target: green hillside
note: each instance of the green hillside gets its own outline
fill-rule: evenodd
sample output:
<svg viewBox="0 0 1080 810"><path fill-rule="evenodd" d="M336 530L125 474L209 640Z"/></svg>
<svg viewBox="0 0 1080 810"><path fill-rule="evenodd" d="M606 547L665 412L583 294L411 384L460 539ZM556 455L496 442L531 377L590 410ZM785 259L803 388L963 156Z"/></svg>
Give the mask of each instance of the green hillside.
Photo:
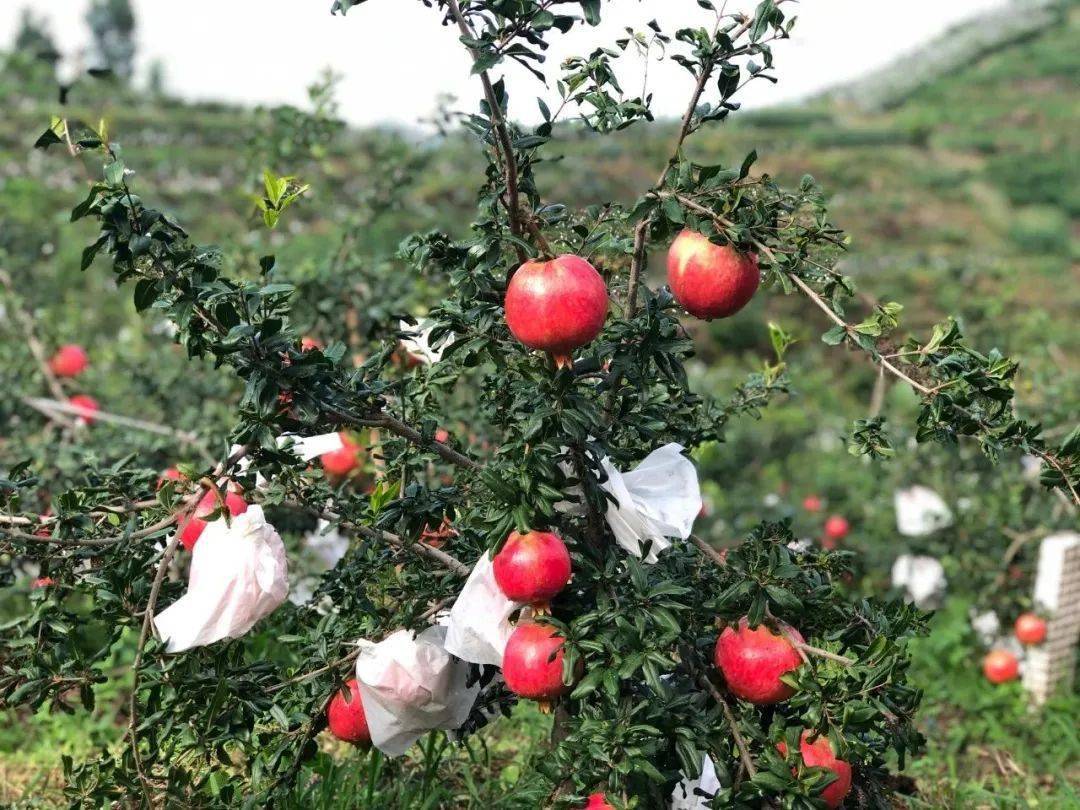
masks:
<svg viewBox="0 0 1080 810"><path fill-rule="evenodd" d="M1058 439L1076 422L1080 369L1080 90L1080 8L1070 2L1043 28L938 76L885 109L870 112L837 94L802 105L747 113L699 134L691 150L697 160L738 165L752 148L761 156L757 167L793 184L809 172L830 195L833 218L852 237L844 268L870 300L904 301L904 326L919 333L953 312L982 349L998 348L1023 360L1018 387L1020 408L1039 415ZM107 121L140 194L170 209L199 242L218 242L239 273L256 273L258 256L274 252L288 279L304 283L317 268L340 267L344 294L357 296L370 327L394 312L387 291L365 287L365 264L342 255L366 254L390 263L402 237L430 227L462 231L474 206L479 163L472 139L456 131L418 144L409 134L337 128L325 93L317 116L182 101L85 79L71 91L71 117ZM746 313L730 321L692 325L702 362L695 370L702 390L725 392L770 355L767 323L774 320L800 339L788 357L799 388L763 416L733 429L726 445L701 457L712 512L706 532L719 544L740 536L760 517L799 518L794 505L806 492L818 491L861 526L867 590L880 586L899 547L880 505L913 471L953 500L990 491L985 464L970 448L954 463L936 449L911 449L911 398L898 388L884 392L884 411L896 426L897 457L869 482L851 483L843 437L876 397L874 371L859 358L827 350L817 338L824 326L816 313L778 295L759 295ZM30 311L46 313L50 341L81 340L96 358L90 376L106 409L224 436L240 384L203 366L194 368L150 316L134 313L128 289L118 293L109 273L78 271L82 250L92 237L88 226L67 221L96 166L32 148L58 108L48 69L23 55L0 56L0 244L0 260ZM1080 807L1080 740L1075 723L1032 723L1018 691L989 694L971 680L978 663L964 612L978 596L975 584L939 617L936 631L916 652L919 683L926 683L929 752L910 767L922 794L910 807ZM51 807L61 781L55 751L81 754L116 741L123 684L109 684L88 725L61 716L0 716L0 801ZM613 198L627 203L651 183L671 144L672 123L658 122L603 141L569 128L552 149L562 155L538 172L546 199L586 203ZM273 171L297 175L313 187L273 232L264 229L251 204L266 153L277 156ZM1046 529L1070 525L1049 494L1033 486L1011 514L1035 514ZM488 764L509 785L516 768L514 735L500 725ZM997 530L1005 520L990 496L961 527L961 541ZM303 311L309 332L330 339L345 331L329 312ZM357 775L331 770L322 796L361 788ZM1080 699L1073 693L1054 705L1060 717L1080 716ZM154 465L172 464L174 448L163 441ZM14 323L0 319L0 339L20 339ZM130 380L141 380L155 394L133 399ZM0 385L30 372L25 368L0 370ZM652 282L662 284L662 256L653 256ZM949 580L965 581L959 554ZM518 717L534 736L542 719ZM386 164L400 175L379 179ZM1008 747L1012 767L997 755ZM97 435L122 440L121 430ZM777 497L761 507L766 490Z"/></svg>

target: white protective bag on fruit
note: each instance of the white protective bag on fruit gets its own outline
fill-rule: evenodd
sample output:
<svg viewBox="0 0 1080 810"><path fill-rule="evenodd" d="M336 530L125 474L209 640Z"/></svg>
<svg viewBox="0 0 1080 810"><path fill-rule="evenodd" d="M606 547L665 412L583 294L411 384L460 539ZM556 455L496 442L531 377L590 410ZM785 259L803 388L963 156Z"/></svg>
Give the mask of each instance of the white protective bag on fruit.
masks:
<svg viewBox="0 0 1080 810"><path fill-rule="evenodd" d="M286 440L291 440L291 451L304 461L310 461L323 455L342 449L344 445L339 432L335 432L308 437L289 435L278 437L279 446L284 446Z"/></svg>
<svg viewBox="0 0 1080 810"><path fill-rule="evenodd" d="M892 566L891 575L893 587L904 589L907 599L923 610L940 607L946 592L947 582L942 564L934 557L903 554L899 556Z"/></svg>
<svg viewBox="0 0 1080 810"><path fill-rule="evenodd" d="M428 731L436 729L454 730L461 726L468 717L479 690L479 684L466 688L468 664L451 655L445 648L446 627L432 625L417 635L408 630L399 630L378 643L361 639L355 671L373 745L388 756L399 756Z"/></svg>
<svg viewBox="0 0 1080 810"><path fill-rule="evenodd" d="M1036 608L1053 613L1060 608L1061 585L1064 569L1066 552L1080 543L1080 534L1070 531L1065 531L1048 536L1040 544L1036 579L1033 596Z"/></svg>
<svg viewBox="0 0 1080 810"><path fill-rule="evenodd" d="M431 343L431 335L433 331L432 320L422 319L414 326L403 320L399 321L399 329L407 335L401 338L401 343L407 354L425 365L432 365L441 361L443 353L454 340L453 334L446 335L436 346Z"/></svg>
<svg viewBox="0 0 1080 810"><path fill-rule="evenodd" d="M507 598L495 580L491 558L486 551L478 560L449 613L445 646L448 652L468 662L501 666L506 645L514 629L509 618L523 606Z"/></svg>
<svg viewBox="0 0 1080 810"><path fill-rule="evenodd" d="M702 505L701 492L696 470L692 462L682 454L682 445L670 443L650 453L636 468L626 473L619 472L606 456L600 463L608 479L600 485L617 498L617 504L609 503L605 517L619 545L635 557L642 558L644 542L651 540L653 544L643 562L656 563L659 552L670 547L672 536L685 540L691 535L694 521L699 515Z"/></svg>
<svg viewBox="0 0 1080 810"><path fill-rule="evenodd" d="M709 801L720 790L721 786L715 771L715 765L708 754L703 754L701 773L696 779L685 777L675 788L672 795L670 810L707 810Z"/></svg>
<svg viewBox="0 0 1080 810"><path fill-rule="evenodd" d="M924 536L951 525L953 521L952 512L941 497L934 491L924 486L915 485L908 488L897 490L894 495L894 503L898 532L904 536L915 537Z"/></svg>
<svg viewBox="0 0 1080 810"><path fill-rule="evenodd" d="M266 522L261 506L254 505L228 522L223 518L208 523L192 553L188 589L185 595L156 616L155 625L161 638L167 641L167 651L175 653L228 638L237 638L248 632L255 623L275 610L286 598L288 591L287 561L283 542L273 526Z"/></svg>

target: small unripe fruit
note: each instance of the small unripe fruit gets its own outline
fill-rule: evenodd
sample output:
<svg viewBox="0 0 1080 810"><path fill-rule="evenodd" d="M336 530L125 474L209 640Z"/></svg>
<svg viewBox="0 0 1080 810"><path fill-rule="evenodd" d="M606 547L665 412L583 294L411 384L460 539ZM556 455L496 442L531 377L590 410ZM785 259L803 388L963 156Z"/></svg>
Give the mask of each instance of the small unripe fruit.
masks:
<svg viewBox="0 0 1080 810"><path fill-rule="evenodd" d="M49 366L52 372L58 377L75 377L82 373L89 366L89 358L83 347L75 344L70 344L61 347L49 361Z"/></svg>
<svg viewBox="0 0 1080 810"><path fill-rule="evenodd" d="M329 475L337 477L346 477L359 467L361 449L348 433L341 432L339 436L343 445L340 449L321 455L320 460L325 471Z"/></svg>
<svg viewBox="0 0 1080 810"><path fill-rule="evenodd" d="M802 661L797 649L784 635L774 632L764 625L750 630L747 618L743 617L736 628L729 626L724 629L717 641L714 653L714 662L722 672L731 692L746 700L759 705L774 704L789 699L795 690L781 681L781 676L798 668ZM803 638L795 628L785 628L788 634L801 644Z"/></svg>
<svg viewBox="0 0 1080 810"><path fill-rule="evenodd" d="M77 419L81 422L88 425L96 421L92 413L100 410L99 404L93 397L83 394L78 394L69 398L69 404L81 409L87 413L78 414Z"/></svg>
<svg viewBox="0 0 1080 810"><path fill-rule="evenodd" d="M1019 664L1017 658L1010 652L1003 650L992 650L983 660L983 671L986 678L994 684L998 684L1017 679L1019 672Z"/></svg>
<svg viewBox="0 0 1080 810"><path fill-rule="evenodd" d="M569 552L560 537L555 533L532 531L522 534L515 531L511 533L503 547L493 559L493 572L496 582L505 595L513 601L543 607L567 585L573 572Z"/></svg>
<svg viewBox="0 0 1080 810"><path fill-rule="evenodd" d="M340 690L335 693L328 706L327 711L328 728L333 735L339 739L365 748L371 745L371 737L362 702L357 679L351 679L345 683L346 690Z"/></svg>
<svg viewBox="0 0 1080 810"><path fill-rule="evenodd" d="M852 768L848 762L836 758L827 736L818 736L813 742L809 742L811 732L803 730L800 741L800 754L803 761L808 767L823 767L835 773L838 778L825 788L820 797L829 808L839 808L850 791L852 782ZM776 745L781 754L786 757L788 750L786 743L782 741Z"/></svg>
<svg viewBox="0 0 1080 810"><path fill-rule="evenodd" d="M545 703L567 693L571 687L563 682L563 639L552 626L532 623L518 624L505 646L502 668L503 676L509 690L521 697Z"/></svg>
<svg viewBox="0 0 1080 810"><path fill-rule="evenodd" d="M760 283L760 273L756 255L739 253L732 245L716 245L700 233L684 230L671 245L668 255L668 283L676 300L693 316L706 320L731 316L740 310L751 300Z"/></svg>
<svg viewBox="0 0 1080 810"><path fill-rule="evenodd" d="M1033 613L1025 613L1018 617L1014 626L1014 630L1017 640L1026 645L1035 645L1040 644L1046 639L1047 631L1047 624L1045 620Z"/></svg>
<svg viewBox="0 0 1080 810"><path fill-rule="evenodd" d="M208 491L199 501L193 516L184 523L181 528L181 542L185 549L191 551L208 524L204 518L210 515L218 509L217 497L213 491ZM249 505L240 495L229 490L224 497L225 505L230 515L234 517L247 511Z"/></svg>
<svg viewBox="0 0 1080 810"><path fill-rule="evenodd" d="M571 353L595 339L603 327L608 307L608 292L603 279L591 264L578 256L564 255L549 261L526 261L514 274L507 289L505 300L505 317L510 330L516 339L528 347L551 354L559 368L572 366Z"/></svg>

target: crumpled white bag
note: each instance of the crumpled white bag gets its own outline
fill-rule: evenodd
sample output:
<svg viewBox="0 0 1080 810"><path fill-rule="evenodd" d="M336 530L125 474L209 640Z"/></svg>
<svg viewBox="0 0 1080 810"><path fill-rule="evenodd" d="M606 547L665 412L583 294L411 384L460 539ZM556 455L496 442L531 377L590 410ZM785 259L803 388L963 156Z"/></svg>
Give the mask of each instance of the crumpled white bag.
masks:
<svg viewBox="0 0 1080 810"><path fill-rule="evenodd" d="M715 765L711 758L708 754L703 754L701 773L695 780L685 777L675 788L672 795L670 810L707 810L709 801L720 790L721 786L715 771ZM695 789L704 792L704 796L696 794Z"/></svg>
<svg viewBox="0 0 1080 810"><path fill-rule="evenodd" d="M702 499L696 470L692 462L682 454L683 447L676 443L670 443L650 453L632 472L620 473L606 456L600 463L608 478L601 486L617 498L617 504L608 503L606 519L619 545L635 557L641 558L643 542L651 540L653 545L643 562L656 563L659 553L672 545L670 538L675 537L686 540L692 532L693 524L701 509Z"/></svg>
<svg viewBox="0 0 1080 810"><path fill-rule="evenodd" d="M894 495L894 505L896 513L897 527L900 534L911 537L924 536L951 525L953 521L952 512L941 497L934 491L924 486L915 485L908 488L897 490Z"/></svg>
<svg viewBox="0 0 1080 810"><path fill-rule="evenodd" d="M422 319L414 326L403 320L399 321L399 329L407 335L401 338L402 346L408 354L426 365L432 365L441 361L444 352L454 340L453 334L448 335L436 345L431 344L431 336L434 326L433 322L427 319Z"/></svg>
<svg viewBox="0 0 1080 810"><path fill-rule="evenodd" d="M523 606L507 598L495 580L492 560L486 551L478 560L449 613L445 646L448 652L468 662L501 666L506 645L514 629L509 618Z"/></svg>
<svg viewBox="0 0 1080 810"><path fill-rule="evenodd" d="M987 646L993 643L998 636L1001 628L1001 622L996 612L991 609L978 615L973 608L969 614L972 628L981 642Z"/></svg>
<svg viewBox="0 0 1080 810"><path fill-rule="evenodd" d="M946 592L947 582L942 564L935 557L903 554L896 559L892 567L891 576L893 587L904 589L907 599L922 609L939 607Z"/></svg>
<svg viewBox="0 0 1080 810"><path fill-rule="evenodd" d="M283 542L273 526L266 522L261 506L253 505L245 513L231 518L231 524L222 518L208 524L192 552L188 589L184 596L157 615L154 620L159 635L167 641L167 651L174 653L209 644L227 638L237 638L248 632L255 623L275 610L286 598L288 591L287 561Z"/></svg>
<svg viewBox="0 0 1080 810"><path fill-rule="evenodd" d="M446 627L431 626L417 635L408 630L399 630L378 643L365 640L359 641L360 653L356 663L356 676L373 745L388 756L399 756L427 732L434 729L452 730L461 726L468 717L479 691L479 684L466 688L468 665L445 650Z"/></svg>

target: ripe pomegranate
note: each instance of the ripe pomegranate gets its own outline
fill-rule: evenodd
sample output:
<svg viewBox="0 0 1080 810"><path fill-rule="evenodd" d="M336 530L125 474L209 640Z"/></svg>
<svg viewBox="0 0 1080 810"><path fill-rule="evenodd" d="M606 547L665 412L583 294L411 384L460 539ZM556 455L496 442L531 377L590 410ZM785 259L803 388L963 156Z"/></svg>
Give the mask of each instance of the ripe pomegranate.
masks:
<svg viewBox="0 0 1080 810"><path fill-rule="evenodd" d="M807 511L813 513L819 512L823 505L822 499L815 495L807 495L803 501L803 508Z"/></svg>
<svg viewBox="0 0 1080 810"><path fill-rule="evenodd" d="M731 316L743 308L751 299L757 290L760 282L760 274L756 255L739 253L732 245L716 245L700 233L684 230L671 245L668 255L668 283L676 299L691 315L706 320Z"/></svg>
<svg viewBox="0 0 1080 810"><path fill-rule="evenodd" d="M309 336L303 336L300 341L300 345L301 351L309 351L323 348L323 344L316 338Z"/></svg>
<svg viewBox="0 0 1080 810"><path fill-rule="evenodd" d="M601 331L607 314L608 294L603 279L591 264L578 256L564 255L550 261L526 261L515 273L507 289L505 300L505 317L510 330L516 339L528 347L549 353L559 368L572 366L572 352L592 341Z"/></svg>
<svg viewBox="0 0 1080 810"><path fill-rule="evenodd" d="M83 347L75 344L70 344L61 347L49 361L49 366L52 372L58 377L75 377L85 371L89 364L89 358Z"/></svg>
<svg viewBox="0 0 1080 810"><path fill-rule="evenodd" d="M736 695L755 704L766 705L785 701L794 694L794 690L780 680L781 676L798 668L803 662L797 650L787 638L763 625L750 630L745 616L739 621L738 628L726 627L720 635L715 648L714 661L723 674L730 690ZM795 628L786 628L787 632L800 643L803 639Z"/></svg>
<svg viewBox="0 0 1080 810"><path fill-rule="evenodd" d="M450 434L446 429L442 428L437 428L434 434L434 438L436 442L446 444L450 439Z"/></svg>
<svg viewBox="0 0 1080 810"><path fill-rule="evenodd" d="M998 684L1017 679L1019 672L1019 664L1016 656L1006 650L992 650L983 660L983 671L986 678L994 684Z"/></svg>
<svg viewBox="0 0 1080 810"><path fill-rule="evenodd" d="M55 580L53 578L45 576L47 577L37 577L32 583L31 588L34 589L46 588L55 584Z"/></svg>
<svg viewBox="0 0 1080 810"><path fill-rule="evenodd" d="M836 774L837 779L825 788L820 797L829 808L839 808L850 790L852 781L852 769L850 764L835 757L830 742L826 736L819 736L810 743L811 732L803 730L800 741L800 754L803 761L808 767L824 767ZM786 757L788 752L786 742L782 741L776 745L781 754Z"/></svg>
<svg viewBox="0 0 1080 810"><path fill-rule="evenodd" d="M157 481L156 489L160 489L166 481L180 481L183 477L177 467L169 467L162 472Z"/></svg>
<svg viewBox="0 0 1080 810"><path fill-rule="evenodd" d="M824 525L824 537L822 543L823 547L829 550L835 549L838 545L840 540L847 536L850 530L849 522L843 517L839 515L832 515L826 521Z"/></svg>
<svg viewBox="0 0 1080 810"><path fill-rule="evenodd" d="M606 795L601 792L597 792L590 795L584 810L616 810L613 806L607 802Z"/></svg>
<svg viewBox="0 0 1080 810"><path fill-rule="evenodd" d="M342 448L321 455L320 460L324 469L328 475L338 477L346 477L359 466L361 449L348 433L340 432L339 436L343 444Z"/></svg>
<svg viewBox="0 0 1080 810"><path fill-rule="evenodd" d="M1047 624L1045 620L1033 613L1024 613L1017 618L1014 627L1016 638L1025 645L1035 645L1040 644L1045 640L1047 633Z"/></svg>
<svg viewBox="0 0 1080 810"><path fill-rule="evenodd" d="M86 411L93 412L100 410L99 404L93 397L83 394L77 394L69 398L69 404L82 409ZM89 425L95 421L95 417L90 413L78 415L77 420L83 424Z"/></svg>
<svg viewBox="0 0 1080 810"><path fill-rule="evenodd" d="M366 748L370 746L371 738L361 698L357 680L352 678L346 682L345 686L348 691L340 690L335 693L328 706L327 711L328 726L331 733L339 739Z"/></svg>
<svg viewBox="0 0 1080 810"><path fill-rule="evenodd" d="M218 509L218 503L214 492L208 491L199 501L193 516L180 527L182 545L190 552L207 526L207 521L203 519ZM227 491L224 498L227 510L234 517L247 511L249 505L237 492Z"/></svg>
<svg viewBox="0 0 1080 810"><path fill-rule="evenodd" d="M540 611L546 610L548 602L565 587L571 578L572 568L569 552L560 537L554 533L533 531L523 534L513 531L509 536L503 547L493 559L493 572L496 582L505 595L511 600L532 605Z"/></svg>
<svg viewBox="0 0 1080 810"><path fill-rule="evenodd" d="M547 708L547 702L564 694L571 688L563 682L562 676L564 655L562 648L564 640L552 626L532 623L518 624L505 646L502 670L507 687L518 696L540 702L542 708Z"/></svg>

